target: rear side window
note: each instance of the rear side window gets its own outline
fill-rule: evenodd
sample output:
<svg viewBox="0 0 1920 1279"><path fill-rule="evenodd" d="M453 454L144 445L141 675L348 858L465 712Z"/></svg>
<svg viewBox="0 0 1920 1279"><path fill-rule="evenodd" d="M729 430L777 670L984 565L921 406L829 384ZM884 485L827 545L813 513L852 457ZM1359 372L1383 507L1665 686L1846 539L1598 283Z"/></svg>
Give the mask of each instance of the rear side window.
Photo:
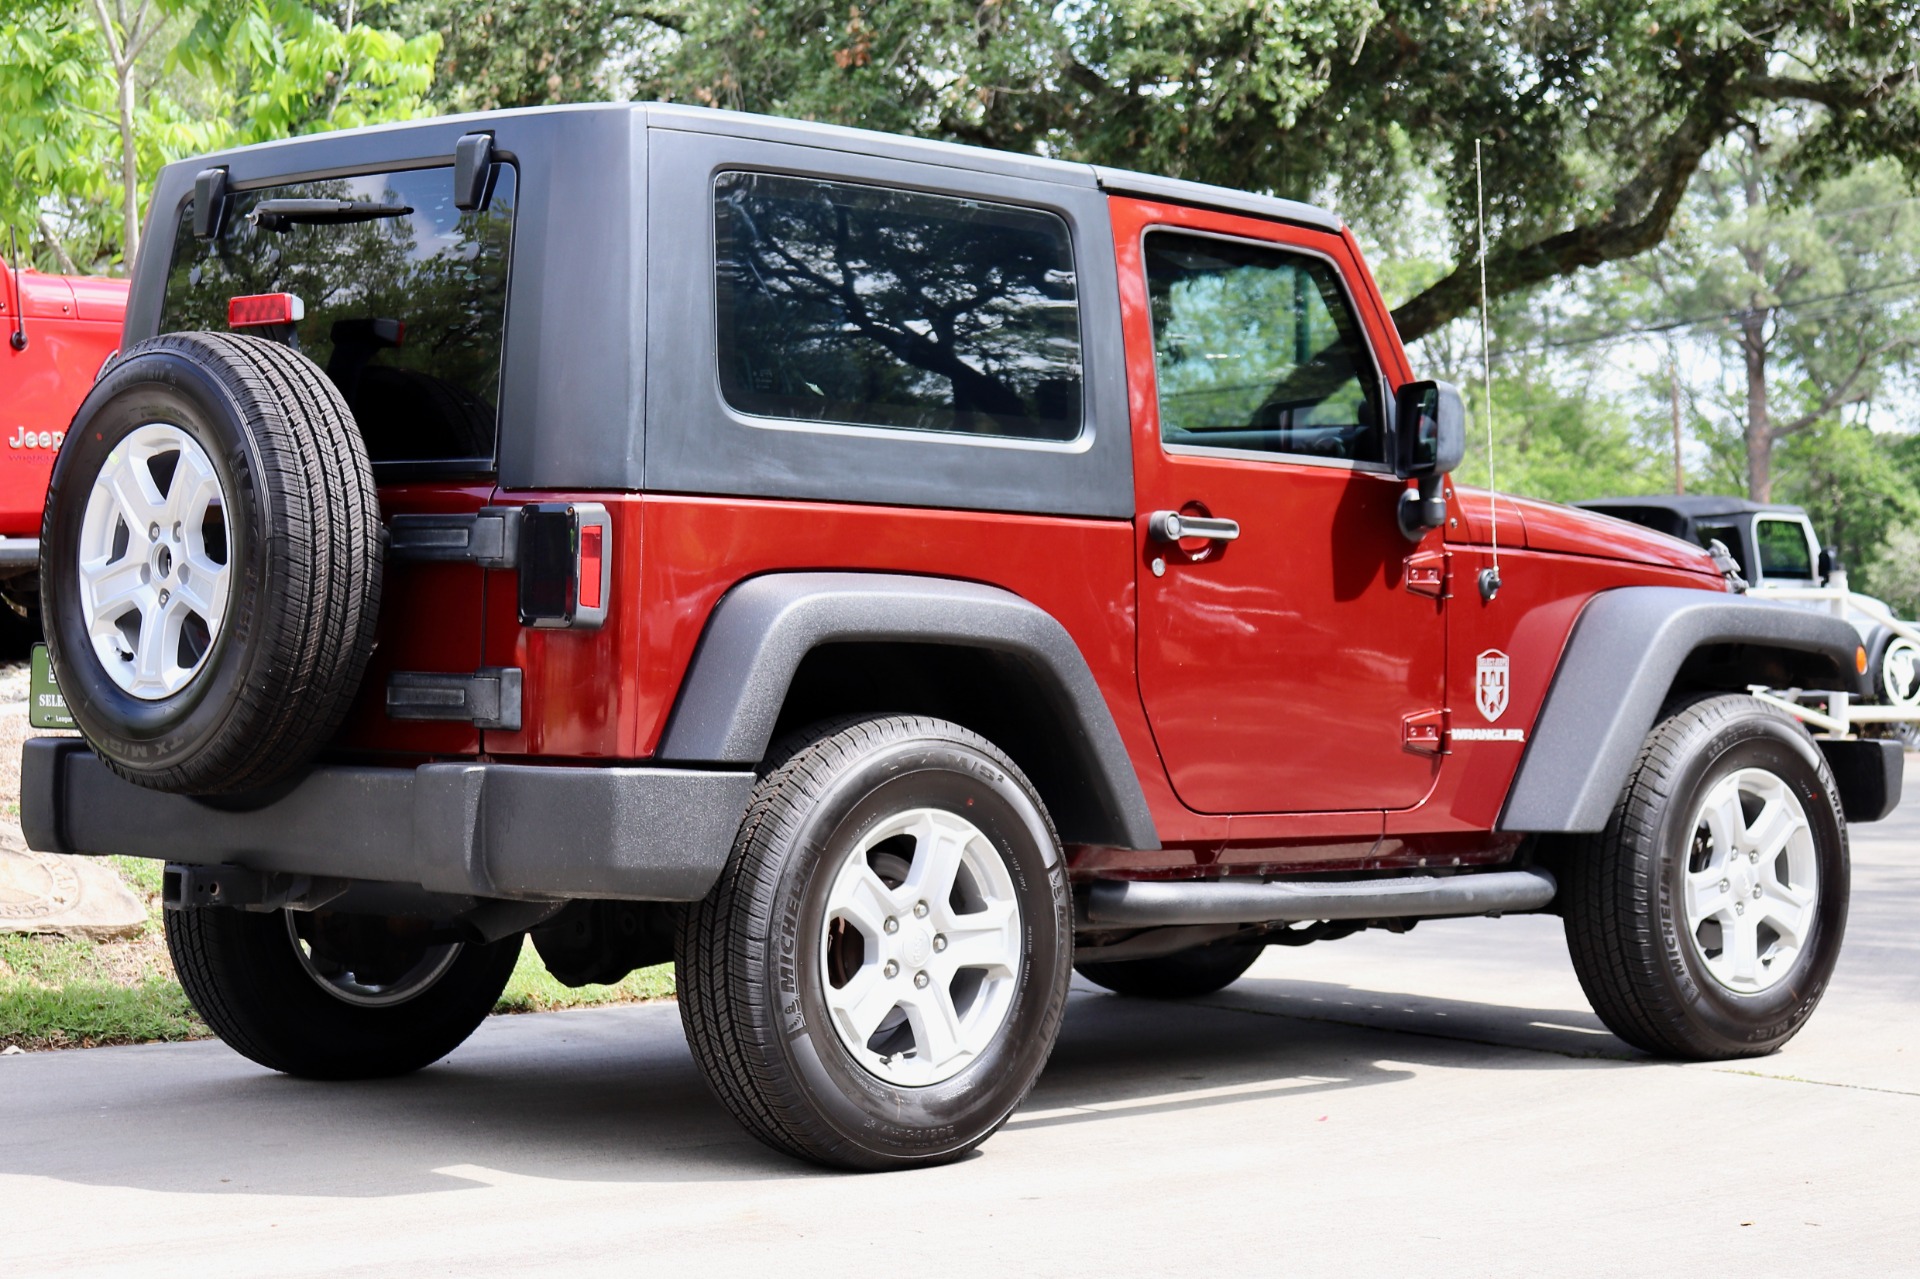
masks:
<svg viewBox="0 0 1920 1279"><path fill-rule="evenodd" d="M726 401L742 413L807 421L1055 441L1073 440L1081 430L1082 368L1075 274L1068 226L1053 214L1006 205L878 187L759 173L722 173L715 183L719 379Z"/></svg>
<svg viewBox="0 0 1920 1279"><path fill-rule="evenodd" d="M483 470L492 467L515 186L513 166L495 165L491 197L481 211L455 208L451 168L434 168L283 185L232 194L218 239L194 239L190 204L177 228L162 317L162 330L227 329L229 298L283 292L298 296L306 309L295 342L342 390L376 463L452 463ZM251 216L268 199L349 200L366 209L341 222L283 221Z"/></svg>
<svg viewBox="0 0 1920 1279"><path fill-rule="evenodd" d="M1357 319L1330 263L1321 258L1261 245L1172 232L1153 232L1144 241L1162 434L1166 444L1266 452L1372 464L1385 459L1379 381Z"/></svg>

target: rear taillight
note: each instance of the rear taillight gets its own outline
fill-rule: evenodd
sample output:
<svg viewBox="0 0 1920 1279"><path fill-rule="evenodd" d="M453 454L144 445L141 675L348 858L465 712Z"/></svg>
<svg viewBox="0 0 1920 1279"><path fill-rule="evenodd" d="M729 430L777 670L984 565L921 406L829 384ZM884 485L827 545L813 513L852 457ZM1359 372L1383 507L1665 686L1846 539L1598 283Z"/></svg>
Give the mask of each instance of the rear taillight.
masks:
<svg viewBox="0 0 1920 1279"><path fill-rule="evenodd" d="M523 625L542 628L596 628L605 622L611 577L610 517L604 506L596 503L537 503L522 507L517 537L519 619Z"/></svg>
<svg viewBox="0 0 1920 1279"><path fill-rule="evenodd" d="M237 329L296 324L304 318L304 304L298 296L288 293L269 293L269 294L237 296L229 299L229 327Z"/></svg>

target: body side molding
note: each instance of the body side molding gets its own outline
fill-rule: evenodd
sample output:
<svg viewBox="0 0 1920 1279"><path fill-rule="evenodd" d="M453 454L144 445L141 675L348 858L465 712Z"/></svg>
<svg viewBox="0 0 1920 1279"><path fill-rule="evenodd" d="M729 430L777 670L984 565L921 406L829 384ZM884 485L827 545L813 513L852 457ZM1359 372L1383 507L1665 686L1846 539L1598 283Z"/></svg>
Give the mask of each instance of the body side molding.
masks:
<svg viewBox="0 0 1920 1279"><path fill-rule="evenodd" d="M1853 660L1859 637L1848 623L1826 613L1681 587L1622 587L1598 594L1583 611L1566 646L1497 826L1508 832L1593 832L1604 828L1638 752L1685 662L1700 649L1718 645L1789 652L1833 667L1834 683L1858 692Z"/></svg>
<svg viewBox="0 0 1920 1279"><path fill-rule="evenodd" d="M1063 807L1049 800L1064 841L1153 850L1161 846L1139 781L1111 713L1080 651L1061 623L1034 604L1000 588L944 579L894 574L805 572L768 574L734 586L716 606L690 665L659 749L662 762L750 766L764 758L785 698L803 658L819 646L837 643L899 643L982 649L1019 661L1030 676L1084 786L1084 803Z"/></svg>

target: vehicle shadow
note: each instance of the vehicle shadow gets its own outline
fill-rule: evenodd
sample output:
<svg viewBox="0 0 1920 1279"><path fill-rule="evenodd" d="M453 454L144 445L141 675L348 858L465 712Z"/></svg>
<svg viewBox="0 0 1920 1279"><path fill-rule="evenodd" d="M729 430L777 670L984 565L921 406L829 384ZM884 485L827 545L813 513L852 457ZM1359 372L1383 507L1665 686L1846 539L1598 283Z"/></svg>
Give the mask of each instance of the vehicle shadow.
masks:
<svg viewBox="0 0 1920 1279"><path fill-rule="evenodd" d="M777 1155L747 1137L706 1089L686 1048L673 1006L653 1005L495 1018L446 1062L407 1078L355 1084L318 1084L271 1074L212 1042L34 1055L0 1064L0 1173L189 1194L233 1193L362 1198L441 1192L517 1178L626 1183L781 1180L832 1175ZM1308 1098L1410 1081L1422 1065L1561 1071L1624 1067L1594 1056L1591 1032L1557 1024L1567 1013L1428 1000L1406 1012L1406 997L1315 983L1251 979L1206 1000L1175 1004L1126 999L1076 986L1058 1047L1038 1087L998 1141L1024 1131L1279 1098ZM1406 1024L1368 1024L1350 1011L1385 1009Z"/></svg>

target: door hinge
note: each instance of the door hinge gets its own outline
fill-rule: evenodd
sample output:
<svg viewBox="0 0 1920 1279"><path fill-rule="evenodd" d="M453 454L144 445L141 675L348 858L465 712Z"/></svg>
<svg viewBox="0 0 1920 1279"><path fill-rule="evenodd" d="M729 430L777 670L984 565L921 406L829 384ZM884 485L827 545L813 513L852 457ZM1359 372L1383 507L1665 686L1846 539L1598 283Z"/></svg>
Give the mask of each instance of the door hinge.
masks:
<svg viewBox="0 0 1920 1279"><path fill-rule="evenodd" d="M396 514L388 520L388 558L395 561L472 563L486 569L506 569L516 566L521 509L517 507L487 507L470 514Z"/></svg>
<svg viewBox="0 0 1920 1279"><path fill-rule="evenodd" d="M1450 710L1436 709L1406 715L1403 719L1403 748L1411 752L1438 755L1449 755Z"/></svg>
<svg viewBox="0 0 1920 1279"><path fill-rule="evenodd" d="M386 692L386 711L391 719L469 722L481 729L517 731L521 728L522 672L519 668L483 668L471 674L396 671L390 675Z"/></svg>
<svg viewBox="0 0 1920 1279"><path fill-rule="evenodd" d="M1409 556L1405 566L1405 587L1409 592L1440 599L1448 598L1450 594L1450 563L1451 553L1443 550L1421 551Z"/></svg>

